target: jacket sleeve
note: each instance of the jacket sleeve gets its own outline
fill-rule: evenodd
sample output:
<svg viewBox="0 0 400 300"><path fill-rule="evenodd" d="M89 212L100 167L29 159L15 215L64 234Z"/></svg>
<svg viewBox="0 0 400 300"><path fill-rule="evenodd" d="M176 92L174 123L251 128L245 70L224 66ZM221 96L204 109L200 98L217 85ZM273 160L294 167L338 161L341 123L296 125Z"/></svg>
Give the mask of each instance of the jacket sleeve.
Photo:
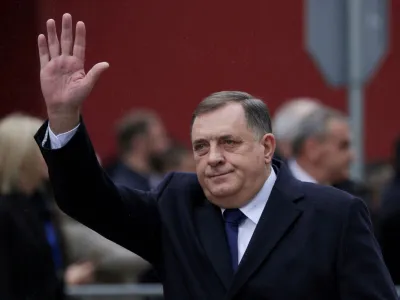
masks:
<svg viewBox="0 0 400 300"><path fill-rule="evenodd" d="M340 299L345 300L359 299L370 300L393 300L398 299L394 284L383 260L380 248L374 236L368 210L362 200L353 198L350 201L343 227L339 249L338 262L338 280L340 292Z"/></svg>
<svg viewBox="0 0 400 300"><path fill-rule="evenodd" d="M108 177L99 164L84 124L82 120L79 126L66 145L58 149L51 149L48 133L48 122L45 122L35 135L35 139L47 164L50 180L53 190L55 199L60 209L73 218L110 240L130 250L151 263L156 264L160 262L161 256L161 222L157 202L159 197L168 184L172 176L168 176L155 191L147 192L116 186Z"/></svg>

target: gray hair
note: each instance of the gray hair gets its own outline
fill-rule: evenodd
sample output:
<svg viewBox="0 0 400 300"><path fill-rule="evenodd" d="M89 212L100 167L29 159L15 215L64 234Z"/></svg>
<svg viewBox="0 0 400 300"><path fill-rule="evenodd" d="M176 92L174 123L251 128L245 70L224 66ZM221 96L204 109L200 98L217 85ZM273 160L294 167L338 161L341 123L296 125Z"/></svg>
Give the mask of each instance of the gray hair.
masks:
<svg viewBox="0 0 400 300"><path fill-rule="evenodd" d="M295 98L285 103L280 107L279 107L275 113L273 120L274 135L278 141L283 140L290 142L292 142L295 136L298 129L299 124L310 114L314 111L321 107L322 105L318 100L310 98Z"/></svg>
<svg viewBox="0 0 400 300"><path fill-rule="evenodd" d="M272 128L270 114L267 105L260 99L254 97L248 93L237 91L222 91L220 92L214 93L202 100L196 108L192 116L191 129L196 118L201 115L218 109L230 103L238 103L243 107L248 126L253 130L257 138L260 138L266 134L272 132Z"/></svg>
<svg viewBox="0 0 400 300"><path fill-rule="evenodd" d="M330 108L324 107L320 107L310 114L300 123L297 130L294 138L292 142L293 155L297 157L301 152L305 142L310 138L315 138L321 140L325 138L329 131L329 121L334 120L340 120L347 121L346 116L342 113L336 110Z"/></svg>

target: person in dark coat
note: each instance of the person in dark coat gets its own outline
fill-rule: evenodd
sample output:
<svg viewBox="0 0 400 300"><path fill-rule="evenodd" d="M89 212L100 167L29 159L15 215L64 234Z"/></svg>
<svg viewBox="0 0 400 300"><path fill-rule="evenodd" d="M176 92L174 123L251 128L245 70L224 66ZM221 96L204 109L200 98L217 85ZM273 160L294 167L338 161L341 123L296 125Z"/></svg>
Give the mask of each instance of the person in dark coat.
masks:
<svg viewBox="0 0 400 300"><path fill-rule="evenodd" d="M48 183L47 167L34 140L33 136L43 122L41 120L24 114L15 113L5 117L0 122L0 299L11 300L58 300L67 298L64 292L65 283L74 284L89 282L93 273L92 268L87 262L76 264L69 264L66 256L63 237L54 208L54 203Z"/></svg>
<svg viewBox="0 0 400 300"><path fill-rule="evenodd" d="M64 299L64 283L63 279L64 267L64 260L61 243L58 232L48 206L47 197L42 188L47 176L47 169L33 138L34 133L39 127L42 122L38 119L20 114L13 114L3 119L0 123L0 299L14 300L27 299Z"/></svg>

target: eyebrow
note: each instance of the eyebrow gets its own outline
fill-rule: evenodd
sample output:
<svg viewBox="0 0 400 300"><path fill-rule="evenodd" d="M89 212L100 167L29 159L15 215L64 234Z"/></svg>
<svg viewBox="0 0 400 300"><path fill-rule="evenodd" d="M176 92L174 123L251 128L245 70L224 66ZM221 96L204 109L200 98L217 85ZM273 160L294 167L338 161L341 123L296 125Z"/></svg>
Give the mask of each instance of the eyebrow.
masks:
<svg viewBox="0 0 400 300"><path fill-rule="evenodd" d="M208 140L213 140L218 139L218 140L222 139L223 140L232 139L236 139L238 138L230 134L225 134L227 135L224 135L216 137L208 138L210 139L205 138L201 138L196 140L192 142L193 145L198 144L204 142L206 142Z"/></svg>
<svg viewBox="0 0 400 300"><path fill-rule="evenodd" d="M198 139L192 142L193 145L198 144L199 144L206 141L206 139L202 138L200 139Z"/></svg>
<svg viewBox="0 0 400 300"><path fill-rule="evenodd" d="M219 138L221 139L236 139L238 138L230 134L226 135L224 135Z"/></svg>

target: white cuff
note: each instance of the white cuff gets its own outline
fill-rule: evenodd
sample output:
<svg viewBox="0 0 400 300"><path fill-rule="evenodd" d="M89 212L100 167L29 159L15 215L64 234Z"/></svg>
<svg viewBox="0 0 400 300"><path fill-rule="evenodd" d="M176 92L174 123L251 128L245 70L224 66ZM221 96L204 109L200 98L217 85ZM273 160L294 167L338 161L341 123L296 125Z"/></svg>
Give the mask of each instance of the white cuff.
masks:
<svg viewBox="0 0 400 300"><path fill-rule="evenodd" d="M48 128L47 133L44 141L46 141L49 136L50 139L51 149L59 149L66 145L74 135L76 132L80 124L79 123L76 127L69 131L64 133L58 134L59 135L54 134L49 125Z"/></svg>

